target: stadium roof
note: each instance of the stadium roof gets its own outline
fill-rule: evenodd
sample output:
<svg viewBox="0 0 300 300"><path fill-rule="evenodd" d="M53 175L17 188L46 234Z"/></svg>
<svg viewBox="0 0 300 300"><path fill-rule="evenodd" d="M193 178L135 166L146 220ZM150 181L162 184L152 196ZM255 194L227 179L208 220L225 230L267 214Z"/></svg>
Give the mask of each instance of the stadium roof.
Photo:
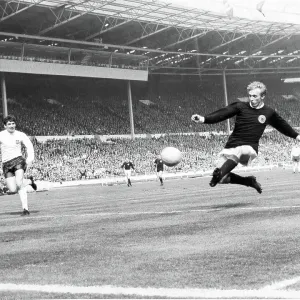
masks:
<svg viewBox="0 0 300 300"><path fill-rule="evenodd" d="M253 1L245 0L191 0L187 1L183 0L169 0L174 4L189 7L205 9L216 13L223 14L232 10L232 16L252 20L263 20L273 22L287 23L300 24L300 18L299 20L300 10L300 2L297 0L251 0Z"/></svg>
<svg viewBox="0 0 300 300"><path fill-rule="evenodd" d="M283 72L300 72L300 42L299 38L300 28L300 9L295 0L278 0L252 1L249 7L244 1L230 0L197 0L192 1L172 0L161 1L155 0L55 0L48 1L40 0L15 1L0 0L0 40L5 41L43 45L54 47L64 47L121 53L132 56L144 56L149 62L149 73L206 75L221 74L224 69L228 73L240 74L252 72L276 73Z"/></svg>

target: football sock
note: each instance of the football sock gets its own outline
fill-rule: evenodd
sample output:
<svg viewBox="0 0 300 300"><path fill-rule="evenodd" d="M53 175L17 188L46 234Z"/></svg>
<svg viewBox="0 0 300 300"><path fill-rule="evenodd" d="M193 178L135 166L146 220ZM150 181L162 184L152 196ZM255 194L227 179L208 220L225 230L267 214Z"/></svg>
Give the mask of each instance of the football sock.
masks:
<svg viewBox="0 0 300 300"><path fill-rule="evenodd" d="M22 208L28 210L28 206L27 193L26 187L21 187L23 188L19 189L18 194L19 194L22 205Z"/></svg>
<svg viewBox="0 0 300 300"><path fill-rule="evenodd" d="M163 179L161 177L159 178L161 183L163 183Z"/></svg>
<svg viewBox="0 0 300 300"><path fill-rule="evenodd" d="M128 184L131 185L131 181L132 180L128 179Z"/></svg>
<svg viewBox="0 0 300 300"><path fill-rule="evenodd" d="M234 184L238 184L248 186L252 185L251 184L251 178L249 177L243 177L234 173L229 173L229 179L230 179L229 183Z"/></svg>
<svg viewBox="0 0 300 300"><path fill-rule="evenodd" d="M224 164L220 167L222 177L221 178L223 177L234 169L237 165L237 164L234 160L230 159L227 159Z"/></svg>

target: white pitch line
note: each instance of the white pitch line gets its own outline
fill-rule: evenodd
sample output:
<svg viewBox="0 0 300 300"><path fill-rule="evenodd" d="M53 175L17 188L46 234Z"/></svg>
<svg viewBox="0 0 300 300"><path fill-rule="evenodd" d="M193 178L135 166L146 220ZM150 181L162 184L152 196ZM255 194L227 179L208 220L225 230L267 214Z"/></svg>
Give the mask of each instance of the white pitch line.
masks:
<svg viewBox="0 0 300 300"><path fill-rule="evenodd" d="M275 290L282 289L295 284L299 282L300 280L300 276L294 278L281 281L273 283L267 286L260 290Z"/></svg>
<svg viewBox="0 0 300 300"><path fill-rule="evenodd" d="M23 291L29 292L61 294L68 293L72 294L103 295L120 295L146 297L156 297L179 298L198 298L213 299L252 298L293 299L300 299L300 291L256 290L237 290L207 289L188 288L184 289L174 288L151 288L131 287L101 286L85 286L51 285L42 285L20 284L4 283L0 285L0 291L18 292Z"/></svg>

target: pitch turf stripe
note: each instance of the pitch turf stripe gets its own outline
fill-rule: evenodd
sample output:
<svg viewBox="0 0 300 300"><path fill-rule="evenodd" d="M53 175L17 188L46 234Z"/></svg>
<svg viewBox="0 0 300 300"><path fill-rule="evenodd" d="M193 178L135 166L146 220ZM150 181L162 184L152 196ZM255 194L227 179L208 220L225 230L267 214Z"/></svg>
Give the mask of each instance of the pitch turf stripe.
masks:
<svg viewBox="0 0 300 300"><path fill-rule="evenodd" d="M41 293L62 294L67 293L74 294L101 295L128 296L151 297L183 298L229 299L232 298L261 298L284 299L300 299L300 291L292 291L266 290L262 289L258 290L230 290L208 289L194 289L162 288L138 288L126 287L104 286L90 286L86 287L82 286L52 285L43 285L15 284L7 283L5 284L0 284L0 291L13 292L32 292Z"/></svg>
<svg viewBox="0 0 300 300"><path fill-rule="evenodd" d="M221 208L200 209L184 210L160 211L152 211L144 212L146 211L130 212L109 212L105 213L105 212L96 213L72 214L48 215L41 216L37 215L32 215L16 219L15 217L5 218L0 219L0 222L3 222L21 220L23 221L35 219L55 219L69 217L94 217L101 216L99 217L122 216L146 215L167 215L176 214L199 213L205 213L221 211L225 209L221 207ZM291 206L272 206L250 207L240 207L224 208L227 210L232 210L236 211L243 210L253 211L274 210L283 210L296 209L300 209L300 205L293 205Z"/></svg>

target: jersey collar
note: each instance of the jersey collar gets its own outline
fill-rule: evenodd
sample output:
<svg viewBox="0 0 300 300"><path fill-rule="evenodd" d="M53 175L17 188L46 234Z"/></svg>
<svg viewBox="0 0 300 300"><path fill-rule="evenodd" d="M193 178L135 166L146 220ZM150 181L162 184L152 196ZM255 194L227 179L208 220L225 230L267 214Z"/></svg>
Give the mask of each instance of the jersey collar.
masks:
<svg viewBox="0 0 300 300"><path fill-rule="evenodd" d="M263 102L257 107L256 108L251 105L251 102L249 102L250 107L254 109L259 109L263 107L264 107L264 102Z"/></svg>

